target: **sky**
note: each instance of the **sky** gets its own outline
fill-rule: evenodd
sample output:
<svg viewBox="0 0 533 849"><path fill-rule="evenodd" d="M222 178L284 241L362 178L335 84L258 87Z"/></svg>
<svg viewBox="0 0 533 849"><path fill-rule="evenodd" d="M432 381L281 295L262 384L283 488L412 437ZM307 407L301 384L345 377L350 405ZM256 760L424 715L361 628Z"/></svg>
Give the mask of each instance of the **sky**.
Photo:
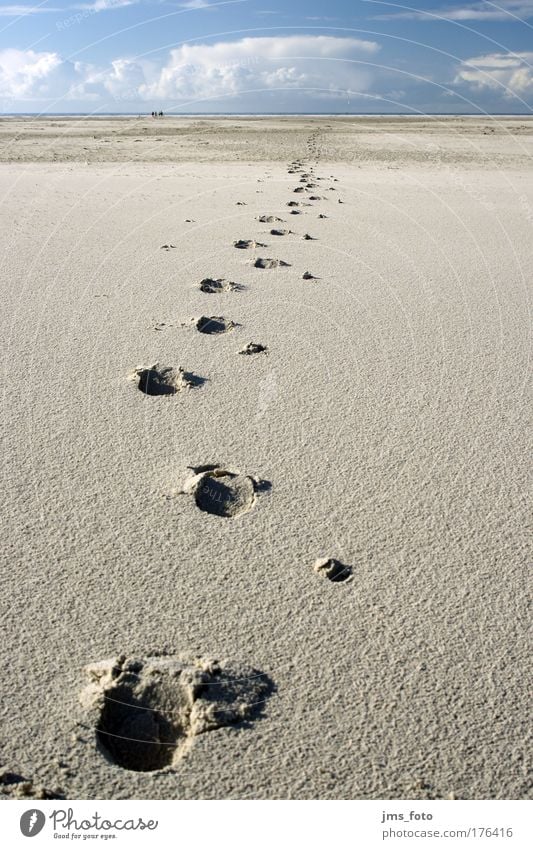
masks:
<svg viewBox="0 0 533 849"><path fill-rule="evenodd" d="M466 2L447 0L227 0L57 0L0 2L0 111L4 113L146 113L156 109L171 114L200 113L531 113L533 105L533 0L509 0Z"/></svg>

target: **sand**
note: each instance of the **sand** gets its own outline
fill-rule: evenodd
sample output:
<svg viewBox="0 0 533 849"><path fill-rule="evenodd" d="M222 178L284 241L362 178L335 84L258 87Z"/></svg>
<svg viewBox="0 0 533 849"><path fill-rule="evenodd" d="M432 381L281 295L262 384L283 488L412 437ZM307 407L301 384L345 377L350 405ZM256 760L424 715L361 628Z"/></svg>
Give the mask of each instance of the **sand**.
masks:
<svg viewBox="0 0 533 849"><path fill-rule="evenodd" d="M0 121L2 273L4 484L1 794L5 797L54 795L72 798L411 798L524 798L527 794L527 634L529 345L533 207L533 122L529 119L319 119L9 119ZM116 695L139 712L141 741L128 746L132 719L108 712ZM102 744L105 734L117 734L120 743Z"/></svg>

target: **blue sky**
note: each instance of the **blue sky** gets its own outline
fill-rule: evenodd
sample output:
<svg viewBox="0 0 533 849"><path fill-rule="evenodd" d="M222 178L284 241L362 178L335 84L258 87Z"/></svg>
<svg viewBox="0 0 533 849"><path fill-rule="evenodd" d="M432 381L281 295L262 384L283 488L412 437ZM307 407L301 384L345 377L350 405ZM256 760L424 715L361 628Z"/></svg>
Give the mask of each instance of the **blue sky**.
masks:
<svg viewBox="0 0 533 849"><path fill-rule="evenodd" d="M403 3L372 0L135 0L59 0L0 2L0 107L2 112L149 112L155 108L178 114L189 112L437 112L446 113L497 112L530 113L533 105L533 0L508 0L468 2L449 0L407 0Z"/></svg>

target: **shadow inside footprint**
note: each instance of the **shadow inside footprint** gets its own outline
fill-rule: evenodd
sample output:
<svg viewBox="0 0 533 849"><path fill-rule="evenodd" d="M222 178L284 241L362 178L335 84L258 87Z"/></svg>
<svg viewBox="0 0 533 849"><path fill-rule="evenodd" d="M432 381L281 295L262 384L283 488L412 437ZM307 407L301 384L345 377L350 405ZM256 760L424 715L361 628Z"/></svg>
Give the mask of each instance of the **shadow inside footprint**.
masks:
<svg viewBox="0 0 533 849"><path fill-rule="evenodd" d="M222 334L232 330L233 328L237 326L234 322L221 316L213 316L209 317L203 316L197 320L196 325L198 331L204 334L213 335Z"/></svg>
<svg viewBox="0 0 533 849"><path fill-rule="evenodd" d="M251 510L255 502L255 484L251 477L244 475L239 475L219 469L217 469L205 474L196 491L195 498L197 506L203 511L218 516L231 518Z"/></svg>
<svg viewBox="0 0 533 849"><path fill-rule="evenodd" d="M260 343L256 343L250 342L245 347L241 349L238 353L242 355L254 355L260 353L268 353L268 347Z"/></svg>
<svg viewBox="0 0 533 849"><path fill-rule="evenodd" d="M182 493L194 496L196 505L200 510L220 517L233 518L251 510L256 501L256 493L263 493L271 488L271 482L253 476L226 469L216 464L210 464L205 466L189 467L189 474L183 486Z"/></svg>
<svg viewBox="0 0 533 849"><path fill-rule="evenodd" d="M348 566L333 558L323 558L316 561L314 565L314 571L320 575L325 577L332 582L343 582L349 580L352 576L353 572L352 567Z"/></svg>
<svg viewBox="0 0 533 849"><path fill-rule="evenodd" d="M17 773L7 771L0 774L0 785L10 785L19 783L23 782L27 780L21 775Z"/></svg>
<svg viewBox="0 0 533 849"><path fill-rule="evenodd" d="M200 282L199 287L202 292L207 293L218 293L241 290L243 287L237 284L232 281L228 281L224 279L219 279L205 278Z"/></svg>
<svg viewBox="0 0 533 849"><path fill-rule="evenodd" d="M257 247L265 247L264 243L257 242L254 240L238 240L233 243L235 248L242 249L254 249Z"/></svg>
<svg viewBox="0 0 533 849"><path fill-rule="evenodd" d="M179 742L185 739L185 730L179 720L180 707L186 707L179 704L179 689L173 713L168 712L166 716L156 706L158 701L148 688L135 694L136 676L133 670L122 685L117 685L106 698L99 724L96 731L98 742L110 756L113 762L125 769L144 772L159 770L172 763L175 750Z"/></svg>
<svg viewBox="0 0 533 849"><path fill-rule="evenodd" d="M88 668L91 682L82 696L88 708L97 709L96 736L98 748L107 759L125 769L140 772L150 772L164 769L177 761L194 736L229 725L241 724L260 715L266 699L274 690L273 682L264 674L252 668L229 665L221 666L218 662L199 658L188 660L173 656L162 655L142 658L128 658L124 656L95 664Z"/></svg>
<svg viewBox="0 0 533 849"><path fill-rule="evenodd" d="M138 377L138 388L145 394L153 396L166 395L173 395L182 390L192 387L202 385L205 381L205 379L191 373L185 372L181 367L177 368L155 364L155 365L148 368L140 368L135 370L134 376Z"/></svg>
<svg viewBox="0 0 533 849"><path fill-rule="evenodd" d="M278 267L289 267L290 264L282 260L267 258L257 258L254 263L254 267L262 269L270 269Z"/></svg>

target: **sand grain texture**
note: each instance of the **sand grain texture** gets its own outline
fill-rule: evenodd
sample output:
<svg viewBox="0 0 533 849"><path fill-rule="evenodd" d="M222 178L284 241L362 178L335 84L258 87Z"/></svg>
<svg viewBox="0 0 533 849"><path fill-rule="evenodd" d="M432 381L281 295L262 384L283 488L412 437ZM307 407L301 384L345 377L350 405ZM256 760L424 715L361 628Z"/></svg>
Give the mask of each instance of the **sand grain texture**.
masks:
<svg viewBox="0 0 533 849"><path fill-rule="evenodd" d="M530 536L527 477L533 198L533 123L527 119L498 119L490 136L483 132L490 119L324 119L163 119L108 119L0 120L4 462L2 619L3 771L25 779L26 793L60 792L71 798L520 798L529 794L525 762L528 736L527 568ZM222 668L260 670L274 686L258 717L188 737L187 750L166 768L140 771L116 764L99 751L95 713L80 701L86 668L106 658L146 659L159 654L217 660ZM226 471L218 515L180 492L185 469ZM126 378L138 364L161 364L153 385L172 397L151 397ZM271 236L265 222L287 219L288 203L299 197L293 235ZM225 317L232 332L197 333L190 316ZM350 566L350 580L332 580L312 565L320 559ZM316 195L292 194L302 175L320 187ZM238 356L254 340L269 356ZM259 258L282 260L287 266L255 268ZM234 249L242 237L269 247ZM231 295L219 281L237 281L243 290ZM188 375L201 375L203 385L182 387Z"/></svg>

